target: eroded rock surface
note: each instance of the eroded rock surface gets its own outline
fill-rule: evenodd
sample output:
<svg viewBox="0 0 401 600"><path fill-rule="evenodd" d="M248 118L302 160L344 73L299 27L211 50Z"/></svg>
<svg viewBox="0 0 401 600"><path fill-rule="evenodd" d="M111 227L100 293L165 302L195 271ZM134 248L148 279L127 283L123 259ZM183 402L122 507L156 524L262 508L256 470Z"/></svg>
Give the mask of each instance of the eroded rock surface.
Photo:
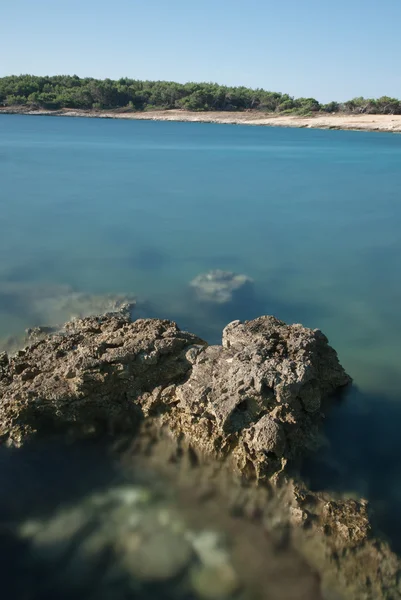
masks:
<svg viewBox="0 0 401 600"><path fill-rule="evenodd" d="M232 272L217 269L197 276L190 284L191 287L195 292L199 301L217 304L226 304L234 300L240 293L250 289L253 282L251 278L243 274L236 274Z"/></svg>
<svg viewBox="0 0 401 600"><path fill-rule="evenodd" d="M308 560L321 570L329 564L331 577L341 580L350 594L344 597L365 600L401 598L398 577L400 562L386 544L373 539L365 502L334 500L325 495L312 493L297 484L288 484L285 469L287 462L309 451L316 443L323 402L330 394L350 381L321 331L294 325L289 326L273 317L261 317L249 322L233 322L224 329L222 346L210 346L193 334L181 331L174 322L155 319L140 319L132 323L126 314L110 314L102 317L90 317L69 322L61 332L43 337L44 331L34 332L30 345L13 356L0 353L0 443L18 447L35 435L66 431L75 434L127 431L131 436L140 423L154 423L157 430L163 424L199 456L219 457L251 479L285 485L275 499L288 511L277 526L282 531L303 531L302 540L309 539ZM257 507L257 496L238 506L252 516L272 511L266 518L270 532L274 527L274 502L268 504L261 485L261 505ZM194 586L205 586L202 577L194 580ZM336 587L327 581L328 590Z"/></svg>
<svg viewBox="0 0 401 600"><path fill-rule="evenodd" d="M73 321L66 325L64 331L35 342L12 357L1 354L0 389L0 439L7 440L9 444L20 445L28 437L37 432L47 433L55 429L70 427L83 433L105 428L109 431L134 428L141 415L141 405L154 390L183 380L191 366L185 355L190 347L204 342L190 333L181 332L173 322L157 320L138 320L132 323L127 315L116 314Z"/></svg>
<svg viewBox="0 0 401 600"><path fill-rule="evenodd" d="M205 451L221 455L231 453L241 471L261 477L281 471L288 460L297 456L315 443L320 416L321 401L338 388L347 384L350 380L339 363L336 352L328 345L327 338L318 330L307 329L300 325L289 326L273 317L261 317L252 321L243 323L237 321L228 325L223 332L223 345L203 348L195 357L191 375L185 383L175 387L171 394L174 401L173 426L184 433L194 444Z"/></svg>
<svg viewBox="0 0 401 600"><path fill-rule="evenodd" d="M290 522L294 527L293 537L301 552L316 569L323 574L322 589L326 590L325 597L333 598L331 590L342 590L340 598L363 600L401 600L401 586L400 582L401 562L398 556L392 552L387 542L377 538L372 526L367 501L363 500L357 501L349 499L333 498L327 493L310 492L304 485L291 482L281 498L281 505L289 508Z"/></svg>
<svg viewBox="0 0 401 600"><path fill-rule="evenodd" d="M222 346L208 346L193 334L180 331L175 323L153 319L140 319L132 323L127 315L117 314L74 321L66 325L62 333L39 340L10 358L3 354L0 384L0 434L11 443L20 444L26 435L55 426L69 425L88 430L102 426L110 430L132 427L141 416L161 415L176 433L185 435L197 449L223 456L230 455L241 470L260 478L282 471L287 461L304 452L314 442L322 399L339 387L347 384L349 380L323 333L295 325L290 326L272 317L264 317L245 323L233 322L224 329Z"/></svg>

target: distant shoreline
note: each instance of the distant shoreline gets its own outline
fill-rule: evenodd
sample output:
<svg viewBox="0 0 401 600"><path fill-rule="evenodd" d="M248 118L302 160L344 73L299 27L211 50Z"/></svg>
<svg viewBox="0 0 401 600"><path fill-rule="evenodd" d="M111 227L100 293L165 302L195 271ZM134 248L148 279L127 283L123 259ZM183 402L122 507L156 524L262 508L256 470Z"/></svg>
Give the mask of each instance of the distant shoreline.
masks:
<svg viewBox="0 0 401 600"><path fill-rule="evenodd" d="M40 116L54 116L120 119L210 123L260 126L305 128L382 132L401 133L401 115L363 114L346 114L342 113L326 114L317 114L313 116L302 116L267 113L256 111L239 112L235 111L225 112L196 112L181 110L159 110L142 112L115 110L89 110L71 109L49 110L40 109L34 110L23 107L0 107L0 114L14 114Z"/></svg>

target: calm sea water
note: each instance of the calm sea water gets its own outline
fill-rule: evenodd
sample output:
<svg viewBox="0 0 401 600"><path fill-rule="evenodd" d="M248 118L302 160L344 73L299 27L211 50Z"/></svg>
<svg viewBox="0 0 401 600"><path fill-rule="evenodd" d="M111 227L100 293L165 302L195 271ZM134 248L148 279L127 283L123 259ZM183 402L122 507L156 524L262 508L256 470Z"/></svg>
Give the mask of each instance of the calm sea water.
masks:
<svg viewBox="0 0 401 600"><path fill-rule="evenodd" d="M374 490L392 489L394 503L401 500L397 461L401 449L398 434L401 409L401 310L401 137L392 134L228 126L224 125L57 118L1 115L0 124L0 337L17 334L45 317L37 309L44 288L56 296L66 284L78 292L135 294L147 304L146 315L176 318L179 324L214 342L220 339L221 329L228 321L272 314L284 320L322 329L338 352L342 362L360 390L327 423L336 463L327 486L354 489L374 497ZM188 284L197 274L217 268L243 273L255 279L254 299L218 310L197 307L188 292ZM377 492L377 507L384 494Z"/></svg>
<svg viewBox="0 0 401 600"><path fill-rule="evenodd" d="M386 134L229 126L221 125L36 117L0 116L0 285L3 289L3 302L0 306L0 336L17 333L34 321L26 302L34 286L69 285L78 291L98 293L133 293L152 303L152 310L162 316L174 316L183 327L196 327L213 342L219 340L221 327L231 318L251 318L264 313L322 329L327 334L349 372L364 391L397 394L401 383L400 339L401 335L401 136ZM255 280L255 302L196 318L194 307L188 305L187 286L191 278L214 267L247 274ZM21 302L6 302L4 291L12 289L14 298L20 284Z"/></svg>

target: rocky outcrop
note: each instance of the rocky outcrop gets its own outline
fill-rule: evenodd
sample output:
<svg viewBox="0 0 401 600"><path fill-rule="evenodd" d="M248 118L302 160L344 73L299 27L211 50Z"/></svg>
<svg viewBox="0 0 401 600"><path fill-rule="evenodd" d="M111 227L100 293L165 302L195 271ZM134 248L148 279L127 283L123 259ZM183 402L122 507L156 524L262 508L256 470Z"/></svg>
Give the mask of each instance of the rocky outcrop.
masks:
<svg viewBox="0 0 401 600"><path fill-rule="evenodd" d="M262 504L257 508L254 495L251 504L242 502L240 508L263 516L271 532L279 522L280 531L300 532L303 548L307 547L308 559L316 568L329 572L328 589L336 588L330 578L341 581L344 589L356 591L345 597L369 600L401 598L398 582L399 561L386 545L373 539L365 502L334 500L323 494L314 494L287 478L286 464L303 455L316 445L323 404L330 395L350 381L324 334L298 325L288 325L270 316L243 323L236 321L224 328L222 345L210 346L195 335L182 331L171 321L152 319L131 320L128 314L120 313L75 320L67 324L62 331L48 335L44 330L32 331L29 345L12 356L0 353L0 443L15 447L36 436L62 431L81 436L103 433L135 432L141 423L150 423L158 430L164 425L193 452L200 456L224 458L220 463L236 470L249 480L278 485L275 503L280 503L280 511L274 511L274 503L261 492Z"/></svg>
<svg viewBox="0 0 401 600"><path fill-rule="evenodd" d="M191 346L204 343L194 335L180 331L173 322L157 320L138 320L132 323L126 314L100 316L69 322L62 332L35 342L11 358L3 354L1 360L2 368L0 382L0 438L18 446L35 433L70 428L82 433L103 430L111 431L134 428L141 415L141 406L156 389L161 389L184 378L191 366L185 355Z"/></svg>
<svg viewBox="0 0 401 600"><path fill-rule="evenodd" d="M318 330L311 330L299 325L289 326L273 317L262 317L249 322L233 322L224 329L222 346L212 346L202 349L192 356L193 364L191 375L185 383L175 387L169 397L174 406L172 410L172 427L181 432L199 448L221 456L231 454L240 471L259 478L281 472L288 460L302 454L316 442L322 400L338 388L347 384L350 380L339 363L336 352L328 345L327 338Z"/></svg>
<svg viewBox="0 0 401 600"><path fill-rule="evenodd" d="M387 542L377 538L371 522L368 503L364 500L334 499L327 493L312 492L300 483L289 482L280 500L282 506L289 510L289 522L293 526L292 535L296 546L314 568L323 575L322 589L326 590L325 597L331 598L333 589L342 593L337 597L352 600L401 600L401 588L399 574L401 570L401 561L391 550Z"/></svg>
<svg viewBox="0 0 401 600"><path fill-rule="evenodd" d="M220 270L215 270L199 275L191 281L190 286L194 291L198 300L202 302L212 303L217 305L226 304L238 298L241 294L252 289L252 279L246 275Z"/></svg>
<svg viewBox="0 0 401 600"><path fill-rule="evenodd" d="M39 431L62 427L75 428L82 431L127 429L134 426L142 416L161 416L177 434L186 436L197 449L220 456L230 456L241 471L261 479L282 471L288 460L304 453L315 441L322 399L350 381L323 333L295 325L289 326L272 317L263 317L246 323L234 322L224 329L222 346L210 346L192 334L180 331L175 323L154 319L131 321L127 315L115 315L79 320L67 324L63 332L37 341L10 358L3 354L0 384L0 435L10 443L20 445L25 437Z"/></svg>

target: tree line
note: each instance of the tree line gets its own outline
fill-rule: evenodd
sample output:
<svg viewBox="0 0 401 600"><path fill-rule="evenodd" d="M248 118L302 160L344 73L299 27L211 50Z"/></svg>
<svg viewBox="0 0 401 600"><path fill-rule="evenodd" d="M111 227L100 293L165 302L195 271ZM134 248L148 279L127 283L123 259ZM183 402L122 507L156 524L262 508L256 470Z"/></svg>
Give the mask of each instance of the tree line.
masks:
<svg viewBox="0 0 401 600"><path fill-rule="evenodd" d="M67 108L76 109L119 109L139 111L159 109L185 109L193 111L237 111L256 110L286 114L307 114L319 112L333 113L337 112L379 114L401 114L401 100L385 96L377 99L356 98L342 103L334 101L323 105L313 98L295 98L287 94L243 87L231 87L210 83L190 83L182 84L166 81L143 81L127 78L98 80L93 78L81 78L77 76L44 76L20 75L0 78L0 105L7 107L21 106L34 108L55 109Z"/></svg>

